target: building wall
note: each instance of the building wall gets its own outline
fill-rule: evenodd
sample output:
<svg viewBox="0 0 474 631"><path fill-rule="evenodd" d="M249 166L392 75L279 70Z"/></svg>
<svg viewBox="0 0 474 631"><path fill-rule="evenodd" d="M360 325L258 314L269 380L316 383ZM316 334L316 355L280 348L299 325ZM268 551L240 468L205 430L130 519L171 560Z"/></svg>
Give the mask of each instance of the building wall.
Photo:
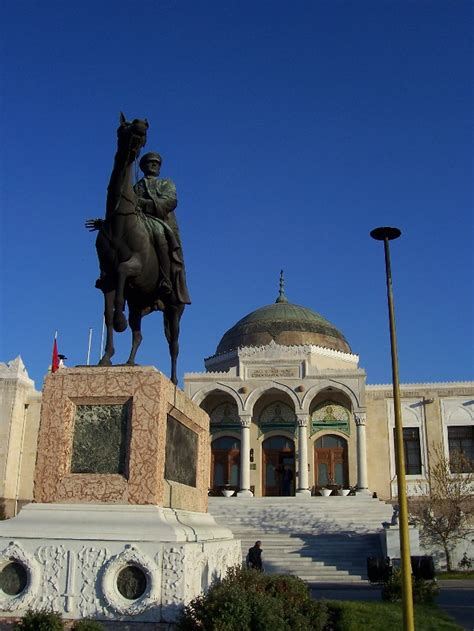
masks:
<svg viewBox="0 0 474 631"><path fill-rule="evenodd" d="M358 357L312 346L283 347L273 344L266 347L237 350L222 357L216 356L206 360L206 366L216 372L194 373L185 375L185 388L188 395L197 399L211 416L211 431L213 410L225 399L235 406L234 436L239 437L239 416L251 415L250 446L253 452L250 475L250 485L258 496L262 494L262 442L276 432L262 433L258 426L259 401L285 401L292 406L296 416L302 413L310 415L315 402L334 399L344 403L350 412L349 431L343 432L334 428L319 428L315 434L308 426L308 440L309 488L315 487L314 446L319 437L329 433L346 438L348 445L349 486L355 486L358 481L358 428L355 421L356 416L366 413L367 475L369 489L385 500L396 499L398 493L395 468L393 394L391 385L365 385L365 371L358 367ZM474 426L474 382L455 382L427 384L402 384L401 389L403 427L419 439L419 473L407 475L408 493L413 494L427 488L429 468L435 458L436 447L441 447L448 454L448 424ZM287 436L294 441L296 456L298 444L296 420L294 427L282 429L279 434ZM219 427L219 433L211 436L210 443L215 437L225 435L225 427Z"/></svg>
<svg viewBox="0 0 474 631"><path fill-rule="evenodd" d="M439 453L449 456L448 427L457 426L474 427L474 382L450 382L427 384L401 384L401 398L402 420L404 428L417 428L419 434L421 470L417 475L406 474L408 494L415 495L428 488L430 467L435 463ZM389 499L397 498L397 489L395 475L394 422L393 393L390 385L366 387L369 478L371 486L382 498ZM386 466L379 466L382 461Z"/></svg>
<svg viewBox="0 0 474 631"><path fill-rule="evenodd" d="M33 479L36 456L36 446L40 415L41 394L35 390L34 382L29 378L20 356L7 364L0 364L0 507L7 517L16 513L21 505L31 500L33 496Z"/></svg>
<svg viewBox="0 0 474 631"><path fill-rule="evenodd" d="M212 411L225 401L235 406L233 427L214 427L210 440L228 435L240 438L240 416L247 414L251 415L250 444L253 454L250 472L250 485L258 496L262 495L262 446L265 438L278 434L286 436L295 444L295 469L298 476L298 425L263 432L258 423L259 414L265 406L280 401L292 407L295 414L309 414L308 441L308 480L310 488L315 487L314 446L319 437L332 433L348 441L349 486L356 486L358 479L356 412L366 412L367 473L369 489L382 499L391 500L397 497L393 435L393 395L391 385L365 385L365 373L336 353L333 358L336 362L331 366L329 355L304 357L299 350L293 366L300 366L297 378L245 378L246 366L227 366L227 371L216 373L194 373L185 376L185 392L200 403L212 417ZM7 364L0 364L0 503L8 515L14 514L20 505L32 499L37 435L40 417L41 395L35 388L21 360L17 358ZM430 384L401 384L403 425L418 429L420 440L421 474L407 476L408 492L413 495L427 484L429 468L435 461L437 448L441 447L445 455L449 452L448 427L474 427L474 381ZM333 399L347 406L350 413L348 431L329 427L311 431L311 413L315 405L325 399ZM274 347L265 363L265 376L289 362L287 354L280 359ZM256 372L255 353L251 353L253 376Z"/></svg>

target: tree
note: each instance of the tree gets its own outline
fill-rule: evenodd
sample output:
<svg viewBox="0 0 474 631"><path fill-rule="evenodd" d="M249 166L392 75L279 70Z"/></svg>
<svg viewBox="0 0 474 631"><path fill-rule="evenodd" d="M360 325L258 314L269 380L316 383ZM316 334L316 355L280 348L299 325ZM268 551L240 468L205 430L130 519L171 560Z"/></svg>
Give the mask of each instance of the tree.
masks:
<svg viewBox="0 0 474 631"><path fill-rule="evenodd" d="M410 501L410 509L413 520L420 529L422 538L428 544L441 546L445 555L447 570L452 571L451 559L452 551L457 543L473 532L472 523L474 516L474 471L473 462L462 453L454 452L447 459L441 447L434 447L430 453L430 461L435 463L430 467L429 482L428 487L418 487L418 497Z"/></svg>

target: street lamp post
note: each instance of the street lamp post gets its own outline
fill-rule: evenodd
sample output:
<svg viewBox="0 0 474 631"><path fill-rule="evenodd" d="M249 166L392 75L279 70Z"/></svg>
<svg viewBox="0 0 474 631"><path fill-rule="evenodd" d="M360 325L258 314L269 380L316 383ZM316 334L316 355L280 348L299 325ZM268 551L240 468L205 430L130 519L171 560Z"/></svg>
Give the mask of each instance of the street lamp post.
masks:
<svg viewBox="0 0 474 631"><path fill-rule="evenodd" d="M400 542L402 577L402 596L404 627L404 631L414 631L414 620L412 586L410 548L409 541L408 510L406 488L402 417L401 410L399 376L396 337L391 269L390 260L389 241L399 238L402 232L397 228L389 227L379 227L370 232L371 237L384 243L385 263L391 349L395 422L395 452L398 492L399 508Z"/></svg>

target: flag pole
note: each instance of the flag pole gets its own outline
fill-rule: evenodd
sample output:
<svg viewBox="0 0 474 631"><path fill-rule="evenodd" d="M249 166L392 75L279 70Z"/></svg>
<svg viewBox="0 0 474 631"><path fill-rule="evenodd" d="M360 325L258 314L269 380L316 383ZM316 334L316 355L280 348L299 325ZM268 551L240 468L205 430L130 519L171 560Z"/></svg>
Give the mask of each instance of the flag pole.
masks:
<svg viewBox="0 0 474 631"><path fill-rule="evenodd" d="M92 333L93 329L91 328L89 328L88 347L87 356L86 365L89 365L90 363L91 344L92 342Z"/></svg>
<svg viewBox="0 0 474 631"><path fill-rule="evenodd" d="M105 325L105 315L103 318L102 326L102 330L100 346L100 349L99 362L101 358L102 358L104 350L104 345Z"/></svg>
<svg viewBox="0 0 474 631"><path fill-rule="evenodd" d="M56 330L55 332L53 344L52 358L51 365L51 373L55 373L58 370L59 366L59 360L57 343L57 339L58 331Z"/></svg>

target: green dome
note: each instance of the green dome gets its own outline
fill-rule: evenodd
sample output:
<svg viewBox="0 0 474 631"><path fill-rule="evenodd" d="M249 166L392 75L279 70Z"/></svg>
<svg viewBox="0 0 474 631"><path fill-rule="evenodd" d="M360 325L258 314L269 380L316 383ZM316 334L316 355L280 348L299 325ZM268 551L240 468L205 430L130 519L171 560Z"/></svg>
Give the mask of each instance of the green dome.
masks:
<svg viewBox="0 0 474 631"><path fill-rule="evenodd" d="M222 354L239 347L260 346L267 345L273 340L278 344L286 346L312 344L350 353L351 349L343 334L333 325L319 314L307 308L288 302L284 294L281 280L280 294L277 302L260 308L250 313L240 320L224 334L217 347L216 354Z"/></svg>

